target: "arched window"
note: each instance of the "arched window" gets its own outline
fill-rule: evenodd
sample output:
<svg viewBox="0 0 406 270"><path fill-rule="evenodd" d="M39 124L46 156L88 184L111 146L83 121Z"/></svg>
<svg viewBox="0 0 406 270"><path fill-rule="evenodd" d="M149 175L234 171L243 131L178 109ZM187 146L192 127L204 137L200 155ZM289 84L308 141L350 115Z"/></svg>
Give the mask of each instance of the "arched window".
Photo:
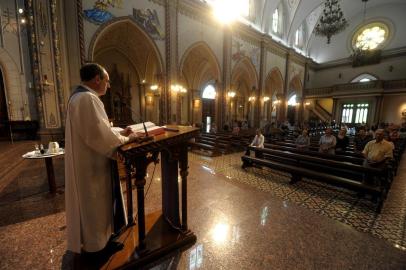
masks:
<svg viewBox="0 0 406 270"><path fill-rule="evenodd" d="M215 99L216 95L216 93L215 89L213 85L207 85L203 91L202 98L207 99Z"/></svg>
<svg viewBox="0 0 406 270"><path fill-rule="evenodd" d="M250 0L237 0L239 1L241 6L240 11L241 16L246 17L244 18L248 18L250 14Z"/></svg>
<svg viewBox="0 0 406 270"><path fill-rule="evenodd" d="M294 46L298 48L301 48L303 45L303 38L304 34L303 27L303 23L296 31L295 33Z"/></svg>
<svg viewBox="0 0 406 270"><path fill-rule="evenodd" d="M351 82L367 82L376 80L379 79L371 75L366 73L367 74L362 74L353 79Z"/></svg>
<svg viewBox="0 0 406 270"><path fill-rule="evenodd" d="M293 95L288 101L288 106L295 106L297 102L296 101L296 95Z"/></svg>
<svg viewBox="0 0 406 270"><path fill-rule="evenodd" d="M272 18L272 30L274 33L278 33L279 21L279 12L277 7L274 12Z"/></svg>

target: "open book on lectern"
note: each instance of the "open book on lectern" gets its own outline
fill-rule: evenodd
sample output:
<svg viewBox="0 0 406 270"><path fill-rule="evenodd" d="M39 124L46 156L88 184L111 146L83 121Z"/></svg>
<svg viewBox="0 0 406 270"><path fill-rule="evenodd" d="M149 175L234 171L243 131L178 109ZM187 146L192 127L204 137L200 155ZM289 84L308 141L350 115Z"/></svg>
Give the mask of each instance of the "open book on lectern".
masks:
<svg viewBox="0 0 406 270"><path fill-rule="evenodd" d="M155 125L154 123L150 122L143 122L145 123L141 123L128 126L132 129L133 132L141 135L145 135L145 129L146 129L148 133L148 136L152 136L161 134L165 132L165 130L163 127ZM144 127L145 124L145 128Z"/></svg>

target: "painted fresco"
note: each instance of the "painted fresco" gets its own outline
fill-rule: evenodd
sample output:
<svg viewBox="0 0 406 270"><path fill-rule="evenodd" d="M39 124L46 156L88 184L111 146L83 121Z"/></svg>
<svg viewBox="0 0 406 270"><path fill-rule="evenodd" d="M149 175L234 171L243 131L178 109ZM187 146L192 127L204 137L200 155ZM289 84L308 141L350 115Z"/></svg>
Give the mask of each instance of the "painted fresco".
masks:
<svg viewBox="0 0 406 270"><path fill-rule="evenodd" d="M114 18L114 15L110 12L107 10L110 8L114 8L116 7L121 8L122 6L122 0L99 0L95 1L93 9L90 9L84 10L84 18L92 23L99 25L104 23Z"/></svg>
<svg viewBox="0 0 406 270"><path fill-rule="evenodd" d="M162 29L157 12L156 10L147 9L145 10L137 9L133 8L133 17L136 22L155 40L163 40L165 37L164 31Z"/></svg>

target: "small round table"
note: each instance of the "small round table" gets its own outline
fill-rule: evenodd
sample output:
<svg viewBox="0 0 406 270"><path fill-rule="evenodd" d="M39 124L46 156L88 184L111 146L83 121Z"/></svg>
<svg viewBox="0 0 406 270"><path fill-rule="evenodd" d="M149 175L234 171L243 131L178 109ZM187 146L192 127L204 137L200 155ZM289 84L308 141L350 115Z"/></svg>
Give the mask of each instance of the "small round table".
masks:
<svg viewBox="0 0 406 270"><path fill-rule="evenodd" d="M55 177L52 159L54 157L59 156L64 154L64 149L60 148L58 152L56 153L48 153L47 151L43 154L37 154L33 151L25 153L22 157L26 159L44 159L46 165L48 182L49 186L49 190L51 194L55 194L57 191L56 186Z"/></svg>

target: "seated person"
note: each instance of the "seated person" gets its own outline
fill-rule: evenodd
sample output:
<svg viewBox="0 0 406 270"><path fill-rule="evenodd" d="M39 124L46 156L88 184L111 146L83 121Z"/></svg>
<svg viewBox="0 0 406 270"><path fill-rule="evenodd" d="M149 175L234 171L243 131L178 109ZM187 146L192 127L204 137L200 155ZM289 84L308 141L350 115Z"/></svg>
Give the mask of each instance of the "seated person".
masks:
<svg viewBox="0 0 406 270"><path fill-rule="evenodd" d="M251 146L259 148L264 148L264 137L260 129L257 129L256 132L256 137L255 135L254 139L250 145ZM255 157L260 158L264 157L263 156L262 153L258 152L255 152Z"/></svg>
<svg viewBox="0 0 406 270"><path fill-rule="evenodd" d="M238 136L240 131L240 127L236 126L234 126L232 132L233 135L237 135Z"/></svg>
<svg viewBox="0 0 406 270"><path fill-rule="evenodd" d="M210 133L217 133L217 128L215 123L214 122L211 126Z"/></svg>
<svg viewBox="0 0 406 270"><path fill-rule="evenodd" d="M308 150L310 145L310 138L308 134L308 130L306 129L305 128L302 132L302 134L296 139L295 143L298 150Z"/></svg>
<svg viewBox="0 0 406 270"><path fill-rule="evenodd" d="M355 150L358 152L362 152L368 142L372 140L372 136L366 132L365 128L361 128L358 133L358 134L354 139Z"/></svg>
<svg viewBox="0 0 406 270"><path fill-rule="evenodd" d="M264 148L264 136L263 136L261 131L262 130L258 129L256 131L256 137L255 135L254 139L250 145L251 146L260 148Z"/></svg>
<svg viewBox="0 0 406 270"><path fill-rule="evenodd" d="M332 130L331 128L327 128L325 131L325 135L321 136L320 140L319 141L319 152L322 153L331 154L335 154L335 150L336 140L335 136L332 135Z"/></svg>
<svg viewBox="0 0 406 270"><path fill-rule="evenodd" d="M336 141L336 145L335 149L341 151L345 151L349 144L349 139L346 135L347 132L345 128L341 128L337 136Z"/></svg>
<svg viewBox="0 0 406 270"><path fill-rule="evenodd" d="M373 165L380 164L389 159L393 158L393 148L394 150L393 144L385 140L384 139L384 130L382 129L378 129L375 133L375 140L369 141L362 152L363 154L366 159L366 161L369 165Z"/></svg>

